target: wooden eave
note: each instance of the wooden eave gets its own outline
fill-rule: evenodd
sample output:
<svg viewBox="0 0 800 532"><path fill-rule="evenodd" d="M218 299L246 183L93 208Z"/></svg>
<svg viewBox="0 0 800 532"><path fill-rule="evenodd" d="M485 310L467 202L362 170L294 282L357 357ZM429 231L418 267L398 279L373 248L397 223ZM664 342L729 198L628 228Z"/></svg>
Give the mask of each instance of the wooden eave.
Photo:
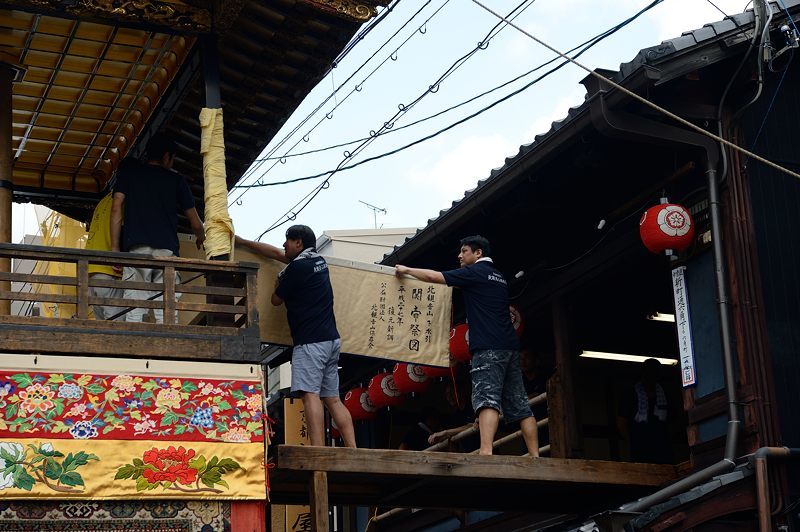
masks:
<svg viewBox="0 0 800 532"><path fill-rule="evenodd" d="M131 12L130 16L103 15L97 8L89 19L58 1L0 2L0 51L27 70L22 81L13 85L13 133L15 201L43 204L85 222L124 156L142 157L149 136L163 128L179 137L180 149L175 169L185 175L192 186L199 212L203 212L202 158L199 153L199 113L206 100L200 39L217 40L220 70L220 91L225 118L227 186L234 185L312 88L323 76L362 22L348 15L356 4L366 6L373 17L377 6L389 3L385 0L346 2L298 0L214 2L203 0L146 3L179 5L186 14L206 10L215 14L209 28L184 24L187 20L185 13L175 26Z"/></svg>

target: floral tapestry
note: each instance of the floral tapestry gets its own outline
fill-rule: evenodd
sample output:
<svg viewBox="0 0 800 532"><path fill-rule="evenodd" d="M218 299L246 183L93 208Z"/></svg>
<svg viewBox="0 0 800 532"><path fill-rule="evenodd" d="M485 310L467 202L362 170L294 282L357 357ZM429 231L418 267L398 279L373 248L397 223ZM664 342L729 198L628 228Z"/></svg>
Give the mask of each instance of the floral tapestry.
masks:
<svg viewBox="0 0 800 532"><path fill-rule="evenodd" d="M256 382L166 378L149 376L8 372L0 372L0 440L15 436L47 434L49 438L88 439L146 439L170 441L221 441L238 443L263 441L262 401L260 384Z"/></svg>
<svg viewBox="0 0 800 532"><path fill-rule="evenodd" d="M264 435L261 388L259 381L198 379L127 374L109 375L12 371L0 372L0 498L155 499L263 499L267 496L264 481Z"/></svg>

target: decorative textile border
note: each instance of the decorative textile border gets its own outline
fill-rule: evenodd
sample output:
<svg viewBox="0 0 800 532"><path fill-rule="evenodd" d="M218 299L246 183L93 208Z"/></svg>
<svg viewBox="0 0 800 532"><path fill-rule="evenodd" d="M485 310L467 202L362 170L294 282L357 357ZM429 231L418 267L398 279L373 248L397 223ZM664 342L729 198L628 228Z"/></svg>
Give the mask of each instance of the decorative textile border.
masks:
<svg viewBox="0 0 800 532"><path fill-rule="evenodd" d="M156 441L102 441L28 439L24 442L0 440L0 499L74 498L87 499L248 499L262 500L266 498L265 475L263 459L263 443L232 445L224 443L197 442L183 446Z"/></svg>
<svg viewBox="0 0 800 532"><path fill-rule="evenodd" d="M232 506L252 503L217 501L72 501L68 502L44 501L29 502L17 501L0 501L0 529L6 531L111 531L142 532L146 531L169 532L174 530L192 532L231 532L231 522Z"/></svg>
<svg viewBox="0 0 800 532"><path fill-rule="evenodd" d="M174 378L128 374L111 375L2 371L0 375L0 440L41 437L62 439L129 440L140 439L189 442L218 441L233 443L260 442L264 440L261 387L257 381Z"/></svg>

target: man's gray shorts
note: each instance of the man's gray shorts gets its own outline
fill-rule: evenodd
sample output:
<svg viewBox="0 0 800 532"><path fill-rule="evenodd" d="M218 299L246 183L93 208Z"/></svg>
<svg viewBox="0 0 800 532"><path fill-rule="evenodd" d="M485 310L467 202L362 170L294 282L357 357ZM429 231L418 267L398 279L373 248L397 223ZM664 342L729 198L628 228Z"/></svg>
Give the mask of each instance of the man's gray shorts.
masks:
<svg viewBox="0 0 800 532"><path fill-rule="evenodd" d="M339 397L339 386L338 365L341 343L340 339L335 340L294 346L292 357L292 382L291 389L292 393L307 392L318 394L322 397Z"/></svg>
<svg viewBox="0 0 800 532"><path fill-rule="evenodd" d="M519 362L519 352L511 350L490 350L478 350L473 353L471 374L472 378L472 405L476 415L482 408L491 408L503 414L505 423L511 423L532 416L532 412L528 404Z"/></svg>

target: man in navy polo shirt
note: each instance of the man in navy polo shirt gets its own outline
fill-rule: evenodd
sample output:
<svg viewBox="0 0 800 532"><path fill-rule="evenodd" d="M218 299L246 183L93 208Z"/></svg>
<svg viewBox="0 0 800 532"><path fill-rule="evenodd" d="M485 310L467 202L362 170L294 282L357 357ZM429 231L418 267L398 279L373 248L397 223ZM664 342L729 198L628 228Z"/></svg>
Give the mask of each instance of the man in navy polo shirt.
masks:
<svg viewBox="0 0 800 532"><path fill-rule="evenodd" d="M288 264L279 274L271 300L273 305L278 306L285 303L287 310L287 317L294 345L292 355L292 392L301 394L306 416L311 445L324 446L324 429L323 404L329 411L348 447L356 447L354 431L351 415L339 398L338 362L341 344L333 309L333 294L327 264L324 258L316 253L316 236L309 226L295 225L287 230L283 250L269 244L254 242L236 236L236 243L266 257Z"/></svg>
<svg viewBox="0 0 800 532"><path fill-rule="evenodd" d="M519 422L526 445L531 456L539 457L537 423L528 404L519 363L519 342L514 331L510 316L507 283L501 272L494 267L490 254L490 243L485 237L472 236L462 239L458 258L462 268L441 272L425 269L411 268L401 265L396 266L396 275L409 275L423 281L442 284L462 289L464 297L469 328L469 344L472 355L472 406L478 417L481 444L480 454L491 455L501 412L506 423Z"/></svg>

